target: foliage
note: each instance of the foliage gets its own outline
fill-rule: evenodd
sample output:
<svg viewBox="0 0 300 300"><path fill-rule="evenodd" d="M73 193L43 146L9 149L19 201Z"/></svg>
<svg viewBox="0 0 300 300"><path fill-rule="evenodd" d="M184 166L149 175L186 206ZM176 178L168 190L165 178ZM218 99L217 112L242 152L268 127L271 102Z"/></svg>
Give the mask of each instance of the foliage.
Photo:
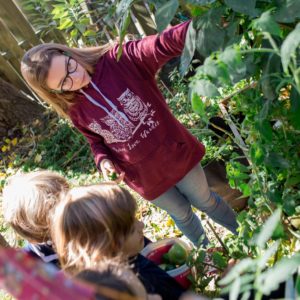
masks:
<svg viewBox="0 0 300 300"><path fill-rule="evenodd" d="M56 22L53 18L51 14L51 6L49 2L50 1L30 0L20 0L22 8L25 10L27 16L31 22L31 23L35 28L37 30L41 32L41 36L43 39L43 36L50 32L54 32L57 27L57 23Z"/></svg>
<svg viewBox="0 0 300 300"><path fill-rule="evenodd" d="M245 264L249 271L256 270L250 277L242 270L236 280L231 282L231 298L235 300L240 292L247 298L248 288L254 286L256 300L278 287L278 281L268 281L271 271L266 271L266 262L275 271L283 274L280 280L284 281L292 272L284 272L284 264L298 264L298 257L293 254L296 250L295 242L287 243L287 239L294 240L299 237L298 229L291 220L299 218L300 203L299 156L299 118L300 78L299 20L300 2L295 0L269 1L250 0L246 5L237 0L213 1L173 1L150 1L156 8L156 19L159 31L163 30L179 12L178 8L187 15L193 17L194 32L187 40L183 58L184 62L192 60L192 49L196 48L196 54L205 59L203 64L196 69L196 73L191 80L189 93L193 109L201 116L202 120L207 120L207 111L210 106L216 107L223 102L225 107L221 105L227 112L225 117L235 132L227 134L240 149L237 153L233 153L227 164L228 175L232 185L239 188L249 199L250 208L247 214L243 214L240 218L241 224L239 238L226 241L236 250L229 255L241 258L250 253L252 257L241 261L241 265ZM184 74L187 66L186 62L180 69ZM245 165L240 161L245 158L249 162ZM270 245L272 251L266 251L266 245ZM262 226L269 216L268 222ZM285 258L288 254L291 258Z"/></svg>
<svg viewBox="0 0 300 300"><path fill-rule="evenodd" d="M32 19L32 23L38 30L42 30L42 36L50 32L55 32L55 29L62 31L66 37L69 45L72 46L95 45L99 42L102 43L110 38L108 31L109 27L113 28L114 24L109 18L106 18L107 15L112 16L113 12L111 5L112 1L99 1L95 3L88 3L83 0L53 0L55 1L46 0L42 1L38 0L20 0L22 6L26 12L27 16Z"/></svg>

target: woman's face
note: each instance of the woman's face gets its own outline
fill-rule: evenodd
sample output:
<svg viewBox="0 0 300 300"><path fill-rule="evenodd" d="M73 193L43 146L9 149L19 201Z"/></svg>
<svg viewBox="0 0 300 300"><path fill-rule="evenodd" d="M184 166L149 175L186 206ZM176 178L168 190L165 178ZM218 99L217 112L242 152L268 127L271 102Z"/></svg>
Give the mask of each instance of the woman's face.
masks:
<svg viewBox="0 0 300 300"><path fill-rule="evenodd" d="M56 91L62 92L75 91L80 89L88 85L91 79L87 71L78 63L73 58L63 55L53 56L51 63L48 73L47 81L46 82L49 89Z"/></svg>
<svg viewBox="0 0 300 300"><path fill-rule="evenodd" d="M144 246L144 234L143 236L144 223L138 220L135 220L135 222L131 231L126 239L123 244L123 248L122 249L123 253L129 257L137 255L143 248Z"/></svg>

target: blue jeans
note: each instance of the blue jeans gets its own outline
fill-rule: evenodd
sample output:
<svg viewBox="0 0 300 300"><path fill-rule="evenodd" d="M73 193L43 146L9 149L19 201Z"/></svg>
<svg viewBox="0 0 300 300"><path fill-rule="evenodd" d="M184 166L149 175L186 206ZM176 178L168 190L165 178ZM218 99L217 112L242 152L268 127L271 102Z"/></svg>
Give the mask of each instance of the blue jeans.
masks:
<svg viewBox="0 0 300 300"><path fill-rule="evenodd" d="M205 247L208 243L208 240L206 236L200 220L192 210L192 206L204 212L213 220L217 223L225 227L235 234L238 226L235 213L219 195L211 191L208 186L205 174L200 164L197 164L187 175L174 186L153 201L152 203L164 210L171 216L177 226L182 232L185 235L197 246L199 243L200 236L204 237L202 243Z"/></svg>

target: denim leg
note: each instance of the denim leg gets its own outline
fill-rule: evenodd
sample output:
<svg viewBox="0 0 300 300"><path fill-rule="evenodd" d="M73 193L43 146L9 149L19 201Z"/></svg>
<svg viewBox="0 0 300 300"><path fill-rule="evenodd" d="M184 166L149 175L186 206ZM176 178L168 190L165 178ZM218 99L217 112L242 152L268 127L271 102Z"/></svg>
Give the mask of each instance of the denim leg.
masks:
<svg viewBox="0 0 300 300"><path fill-rule="evenodd" d="M207 183L206 177L204 172L200 164L199 164L191 170L183 179L176 184L176 186L179 190L189 201L193 206L200 210L204 212L213 220L219 224L223 226L235 234L237 233L238 225L236 221L236 216L234 212L231 208L217 193L211 192Z"/></svg>
<svg viewBox="0 0 300 300"><path fill-rule="evenodd" d="M205 237L201 244L205 246L208 244L208 240L206 236L203 228L201 222L197 216L192 210L191 205L187 199L182 195L176 187L173 187L163 194L151 202L155 205L166 211L172 218L179 229L186 237L190 239L195 246L197 246L201 236Z"/></svg>

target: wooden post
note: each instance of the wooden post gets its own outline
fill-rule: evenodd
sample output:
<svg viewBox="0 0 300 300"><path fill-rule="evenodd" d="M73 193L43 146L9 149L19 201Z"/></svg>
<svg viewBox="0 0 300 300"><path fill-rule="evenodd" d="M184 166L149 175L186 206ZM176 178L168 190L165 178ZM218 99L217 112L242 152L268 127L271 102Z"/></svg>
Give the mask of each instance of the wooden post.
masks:
<svg viewBox="0 0 300 300"><path fill-rule="evenodd" d="M24 51L19 47L18 42L15 38L11 33L5 23L0 19L0 37L1 35L0 43L0 47L2 51L11 52L15 58L21 59L23 57L24 53Z"/></svg>
<svg viewBox="0 0 300 300"><path fill-rule="evenodd" d="M0 74L1 76L1 72L7 80L8 81L20 89L27 92L28 94L29 90L28 88L18 73L8 61L5 57L5 54L7 53L1 53L0 58Z"/></svg>
<svg viewBox="0 0 300 300"><path fill-rule="evenodd" d="M28 40L32 46L42 43L37 37L33 29L30 24L17 5L11 0L7 0L5 1L0 1L0 18L2 18L18 40Z"/></svg>

